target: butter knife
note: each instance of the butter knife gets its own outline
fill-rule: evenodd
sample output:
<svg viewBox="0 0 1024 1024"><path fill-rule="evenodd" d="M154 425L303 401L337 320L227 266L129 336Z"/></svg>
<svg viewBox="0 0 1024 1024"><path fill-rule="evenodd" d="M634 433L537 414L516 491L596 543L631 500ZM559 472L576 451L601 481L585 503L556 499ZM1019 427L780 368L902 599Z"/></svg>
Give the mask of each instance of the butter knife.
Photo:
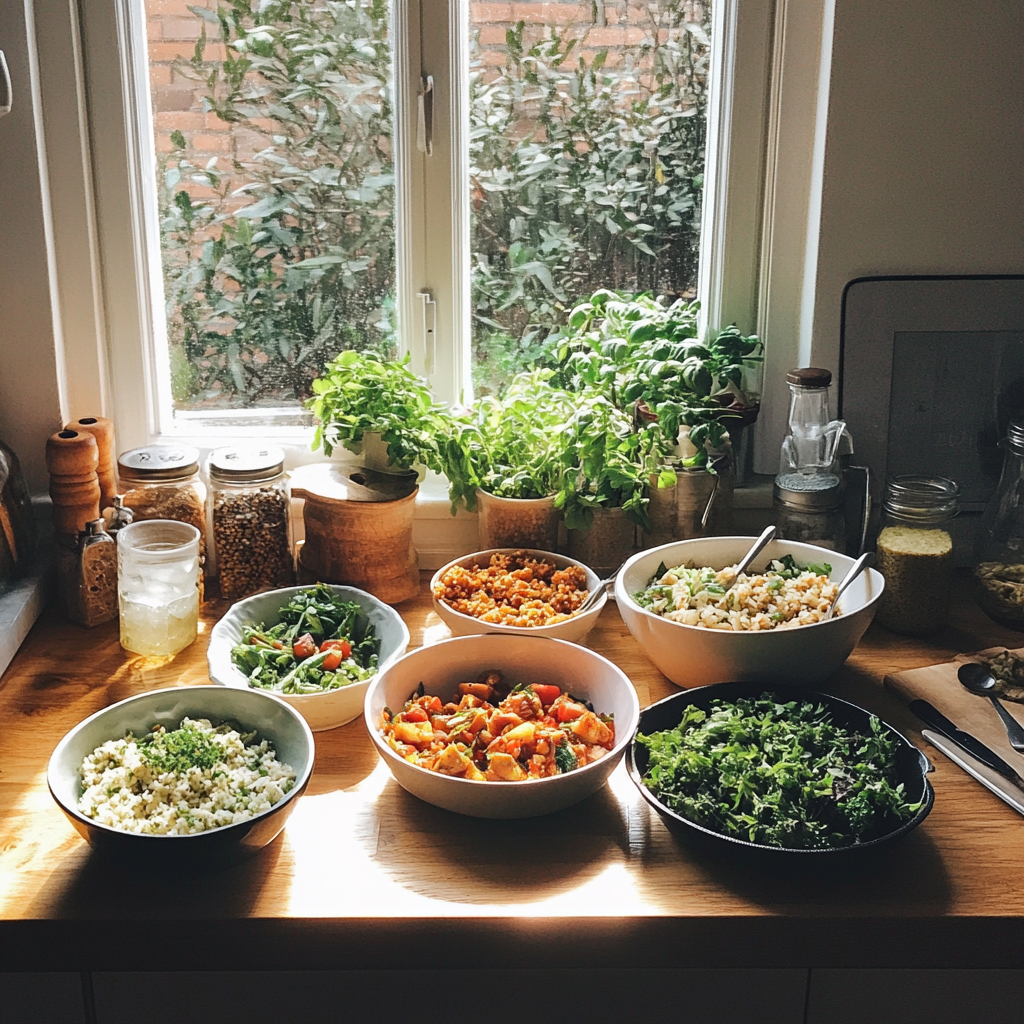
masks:
<svg viewBox="0 0 1024 1024"><path fill-rule="evenodd" d="M908 706L912 712L934 730L946 737L985 766L1001 775L1024 790L1024 781L1014 768L982 742L959 728L927 701L918 699L910 702Z"/></svg>
<svg viewBox="0 0 1024 1024"><path fill-rule="evenodd" d="M1024 816L1024 792L1017 785L993 773L987 775L985 767L944 736L929 729L924 729L921 734L924 739L1016 811Z"/></svg>

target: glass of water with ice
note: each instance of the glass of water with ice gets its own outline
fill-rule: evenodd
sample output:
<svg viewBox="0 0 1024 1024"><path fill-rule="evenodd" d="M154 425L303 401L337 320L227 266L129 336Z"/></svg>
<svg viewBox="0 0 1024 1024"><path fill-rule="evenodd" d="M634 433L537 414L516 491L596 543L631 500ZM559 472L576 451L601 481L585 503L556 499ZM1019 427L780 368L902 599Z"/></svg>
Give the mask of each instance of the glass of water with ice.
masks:
<svg viewBox="0 0 1024 1024"><path fill-rule="evenodd" d="M120 612L120 643L126 650L149 656L174 655L191 644L197 635L199 603L199 547L200 531L194 526L176 521L159 519L135 522L121 529L117 535L118 559L118 589Z"/></svg>

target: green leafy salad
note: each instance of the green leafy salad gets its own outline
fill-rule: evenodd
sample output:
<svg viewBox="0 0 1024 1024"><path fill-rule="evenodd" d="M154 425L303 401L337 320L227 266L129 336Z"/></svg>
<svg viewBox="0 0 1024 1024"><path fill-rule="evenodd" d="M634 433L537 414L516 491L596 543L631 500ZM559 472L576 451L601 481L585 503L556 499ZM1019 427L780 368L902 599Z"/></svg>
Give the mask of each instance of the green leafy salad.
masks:
<svg viewBox="0 0 1024 1024"><path fill-rule="evenodd" d="M763 845L799 849L854 846L890 833L915 814L921 804L909 802L896 778L895 760L899 742L874 715L870 720L870 733L858 733L834 723L826 707L810 701L783 701L768 692L756 698L715 701L708 712L690 705L676 728L636 738L650 752L644 783L662 803L691 821L724 835Z"/></svg>
<svg viewBox="0 0 1024 1024"><path fill-rule="evenodd" d="M245 627L241 642L232 649L232 662L248 677L250 686L292 695L324 692L370 678L377 670L380 642L358 603L342 601L329 585L321 583L296 593L280 611L280 622L268 628L260 624Z"/></svg>

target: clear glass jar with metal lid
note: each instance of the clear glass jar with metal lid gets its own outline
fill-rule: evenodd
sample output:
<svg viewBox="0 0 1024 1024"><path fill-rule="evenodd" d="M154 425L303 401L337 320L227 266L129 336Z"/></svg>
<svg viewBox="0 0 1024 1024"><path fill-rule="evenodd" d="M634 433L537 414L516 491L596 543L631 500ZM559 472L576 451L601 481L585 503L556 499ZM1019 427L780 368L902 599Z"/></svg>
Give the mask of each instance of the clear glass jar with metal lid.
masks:
<svg viewBox="0 0 1024 1024"><path fill-rule="evenodd" d="M976 592L980 606L996 622L1013 629L1024 629L1024 417L1010 422L1006 437L1003 441L1004 457L1000 480L980 522L975 545L975 564Z"/></svg>
<svg viewBox="0 0 1024 1024"><path fill-rule="evenodd" d="M287 586L295 582L290 530L290 502L283 465L284 451L278 446L228 446L214 450L209 459L210 494L209 501L215 557L222 596L233 601L261 590Z"/></svg>
<svg viewBox="0 0 1024 1024"><path fill-rule="evenodd" d="M118 457L118 475L123 507L131 510L132 521L168 519L186 523L200 530L200 553L204 555L206 526L205 508L206 488L199 476L199 451L191 446L154 444L127 451Z"/></svg>
<svg viewBox="0 0 1024 1024"><path fill-rule="evenodd" d="M959 486L948 478L919 475L901 475L887 481L876 548L876 567L885 579L885 588L878 606L876 621L895 632L911 635L925 634L941 626L947 618L955 565L954 545L949 526L959 511Z"/></svg>

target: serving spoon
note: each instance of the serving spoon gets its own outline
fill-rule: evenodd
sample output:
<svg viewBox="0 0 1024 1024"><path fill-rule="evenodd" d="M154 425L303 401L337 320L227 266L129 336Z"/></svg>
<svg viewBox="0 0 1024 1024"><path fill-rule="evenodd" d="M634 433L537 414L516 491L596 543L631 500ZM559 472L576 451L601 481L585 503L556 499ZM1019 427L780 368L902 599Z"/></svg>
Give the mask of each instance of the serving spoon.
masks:
<svg viewBox="0 0 1024 1024"><path fill-rule="evenodd" d="M739 576L745 572L752 562L774 537L776 532L776 525L768 525L763 531L740 561L732 569L730 573L728 569L721 570L723 574L719 577L717 582L724 587L724 591L728 591L735 583Z"/></svg>
<svg viewBox="0 0 1024 1024"><path fill-rule="evenodd" d="M582 604L572 613L575 617L586 611L593 606L600 597L608 591L611 584L613 584L619 572L625 563L624 560L610 575L599 581L598 585L590 592Z"/></svg>
<svg viewBox="0 0 1024 1024"><path fill-rule="evenodd" d="M957 674L960 683L972 693L989 698L1004 724L1010 744L1017 752L1024 753L1024 728L1009 713L993 693L998 682L987 665L974 662L960 664Z"/></svg>
<svg viewBox="0 0 1024 1024"><path fill-rule="evenodd" d="M826 613L823 621L827 621L832 618L838 605L839 599L853 581L867 568L874 562L874 552L868 551L861 555L854 563L845 577L839 585L836 593Z"/></svg>

